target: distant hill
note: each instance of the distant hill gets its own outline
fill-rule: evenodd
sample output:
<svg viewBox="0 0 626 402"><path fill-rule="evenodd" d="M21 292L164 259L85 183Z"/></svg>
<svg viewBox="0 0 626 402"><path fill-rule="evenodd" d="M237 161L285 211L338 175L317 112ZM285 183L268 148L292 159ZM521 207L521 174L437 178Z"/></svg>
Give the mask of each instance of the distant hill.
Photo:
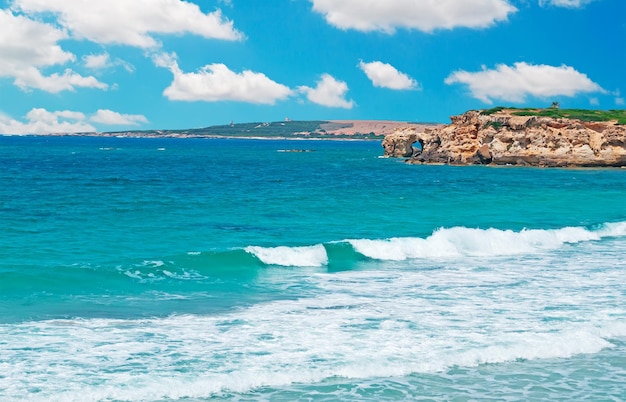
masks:
<svg viewBox="0 0 626 402"><path fill-rule="evenodd" d="M292 121L288 120L280 122L262 122L240 123L224 125L219 125L202 128L175 130L151 130L112 132L94 134L84 133L83 135L117 136L132 137L164 137L197 138L227 137L232 138L304 138L327 139L383 139L385 135L392 133L397 128L419 128L423 126L433 126L414 123L392 121L362 120L324 121L319 120L309 121Z"/></svg>

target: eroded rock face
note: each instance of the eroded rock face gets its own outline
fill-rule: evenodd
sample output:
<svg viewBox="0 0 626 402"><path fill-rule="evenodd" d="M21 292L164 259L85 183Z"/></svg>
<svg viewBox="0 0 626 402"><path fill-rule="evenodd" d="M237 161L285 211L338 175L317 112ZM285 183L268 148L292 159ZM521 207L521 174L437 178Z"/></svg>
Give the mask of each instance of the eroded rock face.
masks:
<svg viewBox="0 0 626 402"><path fill-rule="evenodd" d="M407 157L410 163L483 164L503 164L545 166L626 166L626 126L611 122L583 122L579 120L532 116L514 116L505 111L485 116L478 111L472 111L451 118L452 124L426 129L421 134L412 129L399 130L387 136L383 142L386 156ZM416 153L411 145L419 141L422 145L421 152Z"/></svg>
<svg viewBox="0 0 626 402"><path fill-rule="evenodd" d="M414 129L405 129L397 130L393 134L385 136L382 145L384 149L384 155L390 157L412 157L416 151L412 145L418 141L418 136Z"/></svg>

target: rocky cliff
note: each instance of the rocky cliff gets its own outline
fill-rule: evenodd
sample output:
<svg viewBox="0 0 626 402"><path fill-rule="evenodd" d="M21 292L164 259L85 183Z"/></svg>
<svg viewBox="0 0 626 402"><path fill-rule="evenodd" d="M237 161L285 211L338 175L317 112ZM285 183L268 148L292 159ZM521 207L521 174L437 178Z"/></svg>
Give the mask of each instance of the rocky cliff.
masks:
<svg viewBox="0 0 626 402"><path fill-rule="evenodd" d="M458 116L451 117L451 124L432 128L426 128L422 133L411 128L399 129L384 138L383 145L386 156L411 158L407 162L414 163L527 165L538 166L583 166L587 167L600 166L626 166L626 125L620 125L615 121L589 122L576 119L533 116L520 116L512 114L511 110L504 109L491 114L479 111L470 111Z"/></svg>

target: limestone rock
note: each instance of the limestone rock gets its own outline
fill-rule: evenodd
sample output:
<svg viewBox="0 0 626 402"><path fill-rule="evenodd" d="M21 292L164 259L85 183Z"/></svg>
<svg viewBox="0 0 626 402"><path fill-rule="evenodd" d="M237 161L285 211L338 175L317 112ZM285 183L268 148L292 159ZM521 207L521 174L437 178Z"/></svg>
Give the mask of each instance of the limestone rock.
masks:
<svg viewBox="0 0 626 402"><path fill-rule="evenodd" d="M479 111L470 111L458 116L451 116L451 124L428 128L421 132L410 128L400 129L386 136L383 142L385 156L411 158L407 161L411 163L468 164L502 164L544 166L626 166L626 125L620 125L615 122L584 122L575 119L529 116L516 116L506 109L489 115L483 114ZM417 152L413 145L418 141L421 145L421 151Z"/></svg>
<svg viewBox="0 0 626 402"><path fill-rule="evenodd" d="M481 164L490 164L493 158L489 148L489 144L484 144L476 151L476 156Z"/></svg>
<svg viewBox="0 0 626 402"><path fill-rule="evenodd" d="M418 137L417 133L403 129L386 136L385 137L382 143L384 150L384 155L388 157L412 157L416 151L412 145L418 141Z"/></svg>

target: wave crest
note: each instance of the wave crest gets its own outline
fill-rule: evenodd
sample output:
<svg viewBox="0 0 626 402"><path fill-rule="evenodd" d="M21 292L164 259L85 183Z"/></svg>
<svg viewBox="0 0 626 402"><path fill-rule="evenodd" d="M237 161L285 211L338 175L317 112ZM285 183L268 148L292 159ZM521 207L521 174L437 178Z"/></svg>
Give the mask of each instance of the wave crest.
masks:
<svg viewBox="0 0 626 402"><path fill-rule="evenodd" d="M495 229L483 229L459 227L437 229L432 235L426 238L393 238L377 240L365 239L353 239L347 240L358 253L373 259L399 261L408 259L427 258L448 258L468 256L500 256L524 254L557 249L564 245L588 241L599 240L604 237L613 236L618 236L626 234L626 221L615 224L606 224L599 231L594 231L581 227L568 227L552 230L535 229L518 231Z"/></svg>
<svg viewBox="0 0 626 402"><path fill-rule="evenodd" d="M462 227L442 228L437 229L429 236L424 238L414 237L397 237L385 239L352 239L310 246L290 247L283 246L273 247L248 246L243 250L253 255L264 264L269 265L311 267L319 267L327 264L337 256L331 252L335 244L347 244L351 249L347 257L342 253L343 261L347 258L357 261L359 256L377 260L400 261L411 259L451 258L470 257L492 257L529 254L559 249L565 245L591 241L599 241L605 238L626 236L626 222L604 223L593 230L583 227L566 227L555 229L525 229L518 231L491 228L486 229ZM350 256L351 251L359 255Z"/></svg>
<svg viewBox="0 0 626 402"><path fill-rule="evenodd" d="M319 245L296 247L288 247L284 246L274 247L269 247L249 246L245 248L245 251L255 256L265 264L270 265L309 267L319 267L328 264L328 258L325 247L319 243Z"/></svg>

